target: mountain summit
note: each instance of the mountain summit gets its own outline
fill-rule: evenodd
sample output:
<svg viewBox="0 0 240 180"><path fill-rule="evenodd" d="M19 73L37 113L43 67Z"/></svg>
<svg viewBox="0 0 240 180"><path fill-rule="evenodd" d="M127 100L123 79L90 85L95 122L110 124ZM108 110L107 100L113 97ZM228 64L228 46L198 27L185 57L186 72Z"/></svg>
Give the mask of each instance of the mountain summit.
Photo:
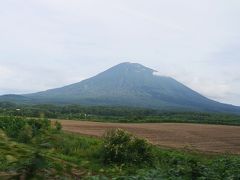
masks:
<svg viewBox="0 0 240 180"><path fill-rule="evenodd" d="M59 88L31 94L22 95L18 97L14 96L14 98L10 95L0 97L0 100L8 100L21 102L22 98L25 102L38 103L71 104L92 105L128 106L154 108L165 110L184 110L220 112L240 112L240 107L223 104L209 99L194 91L170 77L154 75L155 70L149 68L137 63L132 63L126 62L117 65L93 77L74 84Z"/></svg>

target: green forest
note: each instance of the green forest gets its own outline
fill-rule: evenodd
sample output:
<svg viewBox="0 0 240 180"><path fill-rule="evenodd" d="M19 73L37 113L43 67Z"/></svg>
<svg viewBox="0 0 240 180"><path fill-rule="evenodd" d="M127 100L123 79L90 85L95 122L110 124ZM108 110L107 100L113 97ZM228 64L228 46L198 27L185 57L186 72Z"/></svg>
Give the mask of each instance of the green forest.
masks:
<svg viewBox="0 0 240 180"><path fill-rule="evenodd" d="M240 125L240 115L234 114L219 113L199 112L194 112L190 111L186 112L180 111L164 111L153 109L139 108L127 107L105 106L90 106L70 105L66 106L48 105L24 105L5 102L0 102L0 115L5 116L13 116L32 117L39 118L60 119L83 120L91 121L110 122L129 122L142 123L146 122L159 123L164 122L191 123L214 124L236 125Z"/></svg>

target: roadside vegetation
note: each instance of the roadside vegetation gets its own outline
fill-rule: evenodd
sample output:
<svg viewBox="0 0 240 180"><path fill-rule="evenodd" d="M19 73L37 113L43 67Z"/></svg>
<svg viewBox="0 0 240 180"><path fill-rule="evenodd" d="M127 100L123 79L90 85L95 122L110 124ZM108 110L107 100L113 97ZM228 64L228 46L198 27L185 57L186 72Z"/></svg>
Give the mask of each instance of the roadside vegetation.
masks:
<svg viewBox="0 0 240 180"><path fill-rule="evenodd" d="M162 149L152 145L146 140L140 139L129 133L120 129L110 130L100 139L62 132L60 122L51 122L46 119L28 119L21 117L7 116L0 118L0 179L75 179L107 179L117 179L121 180L126 179L193 179L229 179L236 180L240 179L240 157L236 155L208 155L183 151Z"/></svg>
<svg viewBox="0 0 240 180"><path fill-rule="evenodd" d="M74 105L59 106L53 105L22 105L4 102L0 102L0 116L19 116L28 117L58 119L85 120L89 121L112 122L122 122L129 123L127 122L142 123L148 122L151 123L162 123L166 122L173 123L192 123L213 124L236 125L240 125L240 115L234 114L215 113L199 112L170 112L151 109L136 108L122 107L117 107L97 106L93 107Z"/></svg>

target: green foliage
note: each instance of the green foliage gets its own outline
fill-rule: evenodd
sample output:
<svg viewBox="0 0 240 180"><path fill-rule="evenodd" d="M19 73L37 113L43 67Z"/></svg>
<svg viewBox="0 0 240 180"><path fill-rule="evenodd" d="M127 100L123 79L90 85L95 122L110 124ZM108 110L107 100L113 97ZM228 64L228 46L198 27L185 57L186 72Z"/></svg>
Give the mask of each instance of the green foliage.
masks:
<svg viewBox="0 0 240 180"><path fill-rule="evenodd" d="M18 117L0 117L0 129L4 130L9 137L14 138L17 140L19 140L21 142L25 142L25 143L30 141L32 137L34 137L45 132L49 130L51 126L50 121L45 119L29 119Z"/></svg>
<svg viewBox="0 0 240 180"><path fill-rule="evenodd" d="M27 161L23 162L24 171L24 175L26 179L31 179L35 177L38 177L36 176L38 172L38 171L43 169L49 167L49 166L45 158L37 151L33 153L31 157Z"/></svg>
<svg viewBox="0 0 240 180"><path fill-rule="evenodd" d="M55 127L57 131L61 131L62 130L62 126L60 122L58 121L55 122Z"/></svg>
<svg viewBox="0 0 240 180"><path fill-rule="evenodd" d="M52 118L67 119L86 120L91 121L114 122L131 122L142 123L146 122L159 123L169 122L186 123L194 123L217 124L236 125L240 125L240 117L239 115L219 113L193 112L187 112L173 111L171 112L153 109L126 107L97 106L90 106L68 105L64 106L46 105L20 105L9 103L0 102L0 115L6 116L18 116L35 117L39 118L41 117ZM20 111L15 110L20 108Z"/></svg>
<svg viewBox="0 0 240 180"><path fill-rule="evenodd" d="M52 134L51 136L51 139L46 140L51 143L56 151L64 155L71 156L75 156L79 157L83 155L88 157L88 153L91 152L90 154L91 154L97 150L98 150L99 143L100 142L94 139L88 138L87 138L71 134L67 134L60 133L56 134Z"/></svg>
<svg viewBox="0 0 240 180"><path fill-rule="evenodd" d="M0 130L0 172L7 172L3 173L11 178L9 179L22 179L23 177L27 179L37 178L46 179L72 179L79 176L72 173L72 171L82 171L80 166L89 166L89 160L92 159L92 164L96 162L97 157L99 156L97 152L100 146L100 141L93 138L82 137L77 135L64 133L60 130L56 130L55 126L51 127L49 120L37 119L30 119L11 117L2 117L0 120L1 125ZM17 133L9 133L14 130ZM1 173L0 174L0 179L2 178ZM17 125L19 125L19 131Z"/></svg>
<svg viewBox="0 0 240 180"><path fill-rule="evenodd" d="M173 180L177 179L192 180L216 179L223 180L227 179L236 180L240 179L240 155L208 155L167 149L163 149L151 145L147 142L132 135L127 132L120 129L110 131L106 133L103 140L90 137L86 137L75 134L65 133L60 130L56 132L56 126L51 127L50 121L42 119L29 119L17 117L0 117L0 171L6 173L9 179L20 179L24 177L30 179L107 179L123 180L128 179L169 179ZM2 179L2 175L0 172L0 179Z"/></svg>
<svg viewBox="0 0 240 180"><path fill-rule="evenodd" d="M26 124L26 126L25 124L19 133L17 138L18 140L19 141L25 143L31 142L29 141L32 139L33 133L32 127L30 125Z"/></svg>
<svg viewBox="0 0 240 180"><path fill-rule="evenodd" d="M104 142L102 151L103 155L103 159L105 163L127 164L152 164L154 159L152 151L152 146L144 139L140 139L133 135L121 129L114 129L116 130L111 130L106 132L104 136Z"/></svg>

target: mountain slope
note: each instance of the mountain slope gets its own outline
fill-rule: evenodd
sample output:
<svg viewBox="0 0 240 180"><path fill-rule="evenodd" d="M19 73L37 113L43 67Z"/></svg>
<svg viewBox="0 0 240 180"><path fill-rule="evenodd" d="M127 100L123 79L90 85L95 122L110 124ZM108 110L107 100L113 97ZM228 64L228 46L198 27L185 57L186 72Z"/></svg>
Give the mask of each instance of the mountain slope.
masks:
<svg viewBox="0 0 240 180"><path fill-rule="evenodd" d="M178 109L185 110L213 111L230 112L240 112L240 108L239 107L223 104L210 100L173 79L173 78L162 76L158 76L153 74L155 71L142 65L135 63L121 63L93 77L75 84L74 84L60 88L54 89L32 94L23 95L25 98L30 99L34 102L43 103L79 104L88 105L103 105L126 106L132 106L152 108L160 108L164 110L174 110Z"/></svg>
<svg viewBox="0 0 240 180"><path fill-rule="evenodd" d="M25 104L32 103L34 102L34 100L28 97L20 95L11 94L7 94L7 95L0 96L0 101L3 102L3 101L10 102Z"/></svg>

